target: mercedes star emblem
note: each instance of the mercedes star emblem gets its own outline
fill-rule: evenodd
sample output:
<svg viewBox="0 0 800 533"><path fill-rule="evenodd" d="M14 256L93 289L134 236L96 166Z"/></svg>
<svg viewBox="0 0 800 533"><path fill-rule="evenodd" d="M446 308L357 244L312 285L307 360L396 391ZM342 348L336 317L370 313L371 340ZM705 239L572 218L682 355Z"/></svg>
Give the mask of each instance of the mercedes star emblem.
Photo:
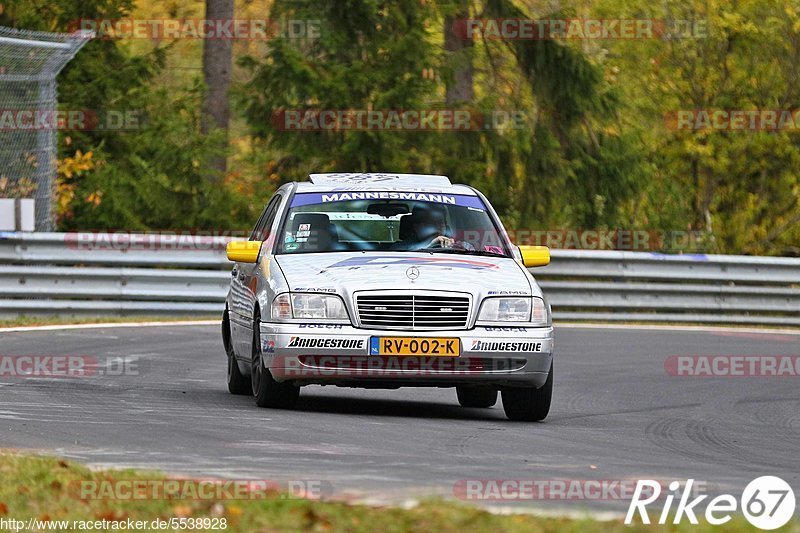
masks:
<svg viewBox="0 0 800 533"><path fill-rule="evenodd" d="M420 272L418 268L416 266L412 266L406 270L406 275L411 281L415 280L420 276Z"/></svg>

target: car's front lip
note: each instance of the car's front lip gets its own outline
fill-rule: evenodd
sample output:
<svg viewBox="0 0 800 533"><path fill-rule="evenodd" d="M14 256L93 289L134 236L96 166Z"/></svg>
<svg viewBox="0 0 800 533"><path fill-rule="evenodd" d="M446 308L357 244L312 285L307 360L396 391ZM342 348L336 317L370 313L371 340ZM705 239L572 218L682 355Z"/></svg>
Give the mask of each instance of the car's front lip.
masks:
<svg viewBox="0 0 800 533"><path fill-rule="evenodd" d="M309 383L356 385L369 382L384 381L400 384L444 386L468 383L481 383L499 386L542 386L552 363L553 343L553 327L478 327L468 330L406 331L363 329L345 325L300 324L288 323L261 323L261 346L265 361L276 380ZM459 338L461 346L461 355L457 357L405 356L390 357L369 355L371 337L412 337ZM319 339L312 342L315 347L306 347L297 339ZM528 351L514 351L523 347Z"/></svg>

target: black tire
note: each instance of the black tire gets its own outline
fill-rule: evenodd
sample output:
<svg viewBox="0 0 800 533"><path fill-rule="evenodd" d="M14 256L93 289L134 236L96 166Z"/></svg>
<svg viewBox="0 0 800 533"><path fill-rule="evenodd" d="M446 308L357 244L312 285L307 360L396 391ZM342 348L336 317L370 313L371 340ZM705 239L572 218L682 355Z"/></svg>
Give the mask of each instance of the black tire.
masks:
<svg viewBox="0 0 800 533"><path fill-rule="evenodd" d="M252 387L249 379L241 373L233 351L230 332L230 324L226 311L222 324L222 329L223 341L227 357L227 382L229 393L237 395L252 395Z"/></svg>
<svg viewBox="0 0 800 533"><path fill-rule="evenodd" d="M251 375L251 389L257 406L288 409L294 407L299 397L299 388L287 382L283 383L275 381L270 371L264 367L261 350L260 331L259 327L260 318L256 317L254 328L253 351Z"/></svg>
<svg viewBox="0 0 800 533"><path fill-rule="evenodd" d="M519 421L540 421L545 419L549 413L551 403L553 386L553 376L554 372L552 362L547 379L544 385L540 389L532 388L510 388L502 391L502 401L504 410L506 415L510 420Z"/></svg>
<svg viewBox="0 0 800 533"><path fill-rule="evenodd" d="M489 408L495 405L497 401L497 391L494 387L478 386L458 386L456 390L459 403L462 407L477 408Z"/></svg>

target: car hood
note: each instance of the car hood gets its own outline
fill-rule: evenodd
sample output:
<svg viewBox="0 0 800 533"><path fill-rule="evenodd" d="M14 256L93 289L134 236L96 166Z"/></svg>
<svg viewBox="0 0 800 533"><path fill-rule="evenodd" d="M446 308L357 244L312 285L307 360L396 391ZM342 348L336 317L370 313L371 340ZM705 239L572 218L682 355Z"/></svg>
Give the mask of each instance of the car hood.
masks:
<svg viewBox="0 0 800 533"><path fill-rule="evenodd" d="M531 284L529 276L515 260L509 258L406 252L367 253L335 252L315 254L277 255L276 259L287 280L291 291L326 292L336 292L348 298L356 291L367 290L439 290L467 292L479 299L488 296L511 295L541 295L535 284Z"/></svg>

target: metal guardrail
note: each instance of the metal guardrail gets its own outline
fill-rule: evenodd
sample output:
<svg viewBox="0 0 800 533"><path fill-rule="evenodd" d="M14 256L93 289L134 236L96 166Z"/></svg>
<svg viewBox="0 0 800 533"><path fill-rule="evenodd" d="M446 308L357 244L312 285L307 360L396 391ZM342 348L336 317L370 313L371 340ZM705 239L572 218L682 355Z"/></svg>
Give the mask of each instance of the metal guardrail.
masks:
<svg viewBox="0 0 800 533"><path fill-rule="evenodd" d="M800 325L800 259L767 257L710 255L670 255L655 253L598 251L554 250L552 265L533 271L554 308L554 317L561 320L633 321L784 325Z"/></svg>
<svg viewBox="0 0 800 533"><path fill-rule="evenodd" d="M220 315L230 277L224 248L229 238L194 238L189 242L163 237L159 240L133 235L110 242L83 238L83 234L29 233L0 233L0 316L37 315ZM580 320L800 325L800 259L717 255L670 255L637 252L552 250L552 265L532 271L551 302L556 320Z"/></svg>

